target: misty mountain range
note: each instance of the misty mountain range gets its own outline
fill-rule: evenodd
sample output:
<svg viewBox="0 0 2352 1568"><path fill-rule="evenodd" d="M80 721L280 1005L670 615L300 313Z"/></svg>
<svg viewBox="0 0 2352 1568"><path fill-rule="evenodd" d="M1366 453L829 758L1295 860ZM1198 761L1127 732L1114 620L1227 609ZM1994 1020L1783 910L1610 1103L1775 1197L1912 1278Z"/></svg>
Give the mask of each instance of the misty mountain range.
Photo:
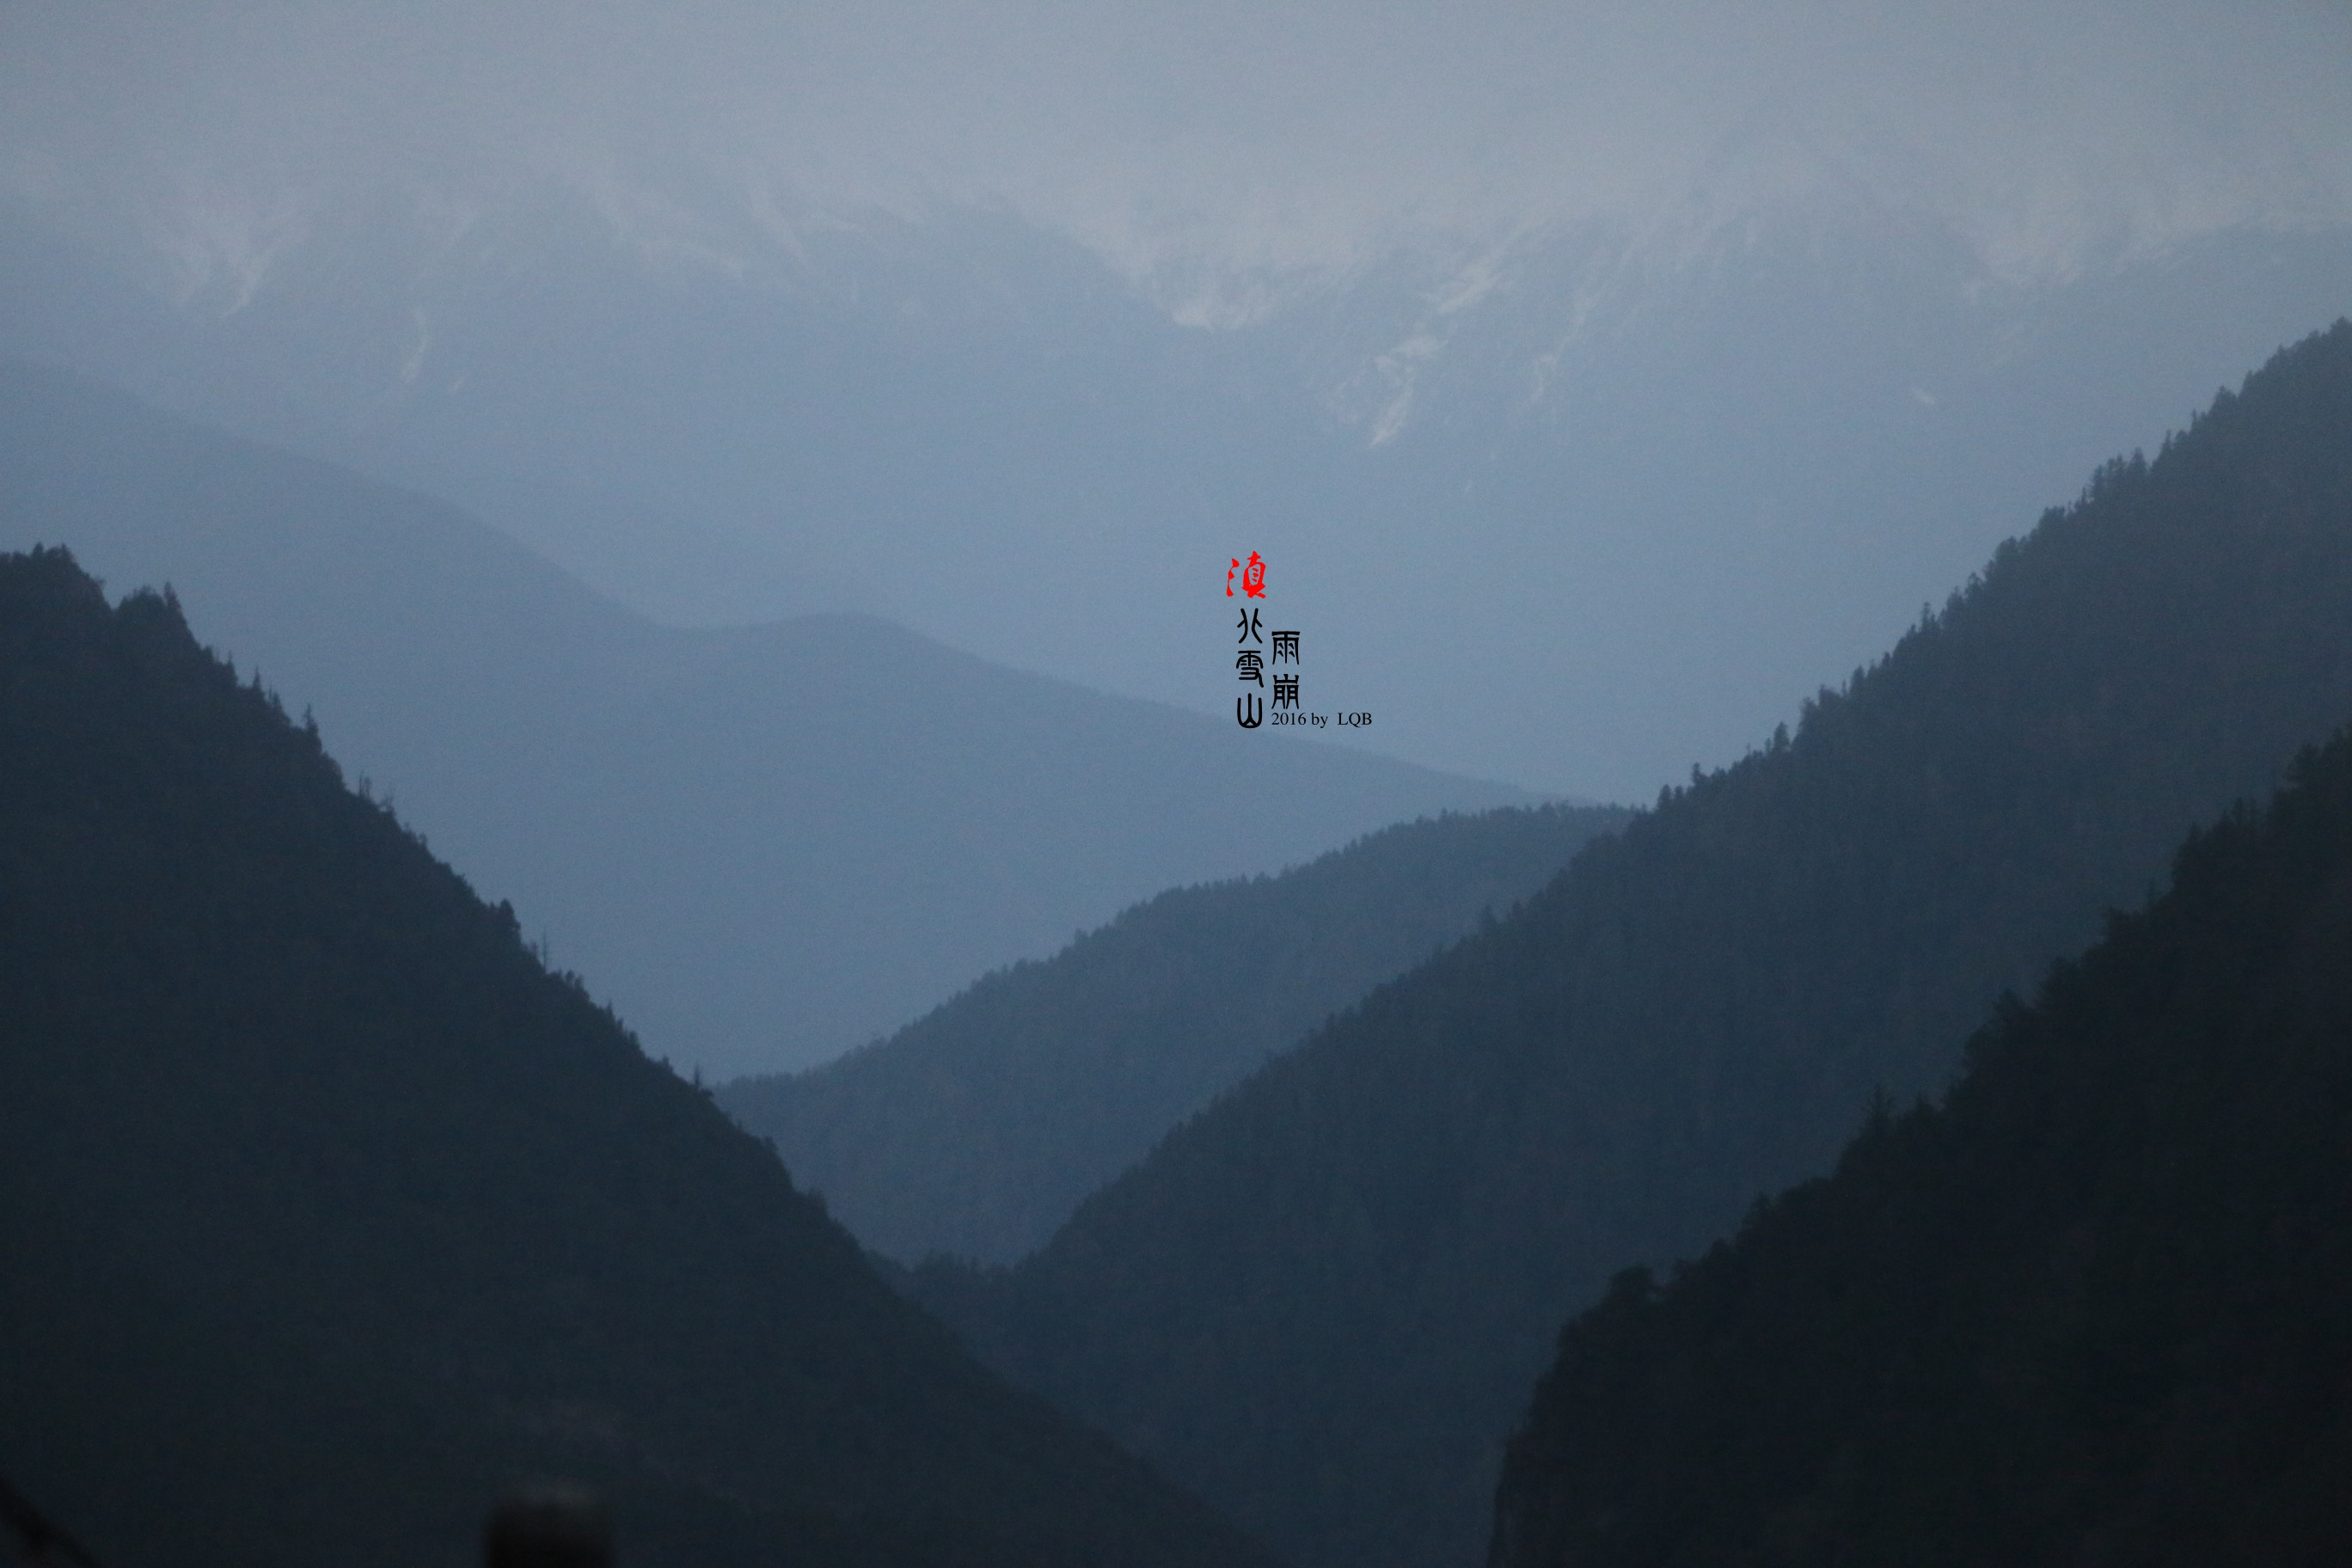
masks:
<svg viewBox="0 0 2352 1568"><path fill-rule="evenodd" d="M14 1269L0 1294L15 1400L0 1420L38 1489L138 1557L170 1539L206 1559L303 1557L355 1524L382 1560L448 1552L469 1504L522 1465L561 1464L611 1489L657 1562L797 1556L821 1562L1254 1562L1249 1543L1118 1452L993 1385L881 1284L822 1209L528 944L511 908L487 906L325 757L320 733L194 643L175 603L149 593L117 605L58 552L0 561L0 767L8 1136L0 1144ZM1843 690L1825 690L1767 747L1590 845L1538 894L1343 1012L1180 1128L1019 1268L982 1272L934 1260L907 1282L1009 1373L1122 1438L1303 1562L1462 1560L1543 1329L1625 1260L1686 1251L1728 1225L1743 1195L1816 1167L1860 1104L1875 1105L1855 1169L1935 1131L1926 1110L1890 1131L1885 1103L1948 1070L1962 1019L2160 869L2162 825L2276 778L2281 752L2352 702L2342 627L2352 616L2352 323L2280 353L2156 456L2114 461ZM2341 825L2313 786L2342 793L2340 752L2313 763L2259 843L2247 816L2182 858L2196 915L2189 963L2094 957L2216 1000L2183 1016L2147 986L2121 997L2200 1052L2274 929L2298 950ZM1591 1472L1554 1377L1502 1496L1507 1561L1554 1563L1562 1530L1618 1531L1622 1512L1557 1514L1560 1501L1693 1462L1671 1436ZM2198 1384L2294 1445L2283 1462L2207 1418L2181 1426L2299 1510L2255 1533L2301 1552L2327 1515L2306 1461L2331 1426L2261 1396L2267 1351ZM2147 1347L2176 1323L2209 1343L2210 1268L2157 1306L2096 1295ZM1561 1342L1577 1370L1594 1335L1689 1299L1621 1272L1616 1294ZM2294 1099L2269 1152L2299 1189L2342 1163ZM2026 1206L2066 1203L2080 1160L2058 1160L2042 1184L1994 1162ZM2331 988L2316 995L2306 1074L2340 1075ZM2097 1415L2073 1463L2103 1474L2139 1460ZM2196 1523L2221 1540L2247 1534L2243 1504L2209 1487ZM2112 1237L2128 1249L2177 1225L2178 1194ZM1803 1198L1753 1223L1742 1247L1782 1247ZM1386 836L1399 845L1518 826L1492 816ZM1729 1496L1704 1498L1701 1530L1745 1528ZM1622 1356L1677 1353L1670 1316ZM162 1479L138 1510L117 1503L141 1464ZM1328 866L1361 875L1367 845Z"/></svg>
<svg viewBox="0 0 2352 1568"><path fill-rule="evenodd" d="M1391 827L1279 876L1172 890L1129 910L1052 957L990 975L894 1035L804 1073L747 1079L719 1087L717 1102L748 1130L771 1141L790 1167L868 1247L909 1265L939 1253L991 1264L1016 1261L1048 1238L1083 1199L1145 1154L1162 1136L1339 1010L1536 891L1593 837L1623 825L1622 808L1554 806L1449 816Z"/></svg>
<svg viewBox="0 0 2352 1568"><path fill-rule="evenodd" d="M1871 1090L1932 1086L1969 1019L2156 872L2166 836L2273 776L2282 755L2349 704L2344 389L2352 384L2352 328L2342 324L2276 359L2156 455L2106 463L2074 508L2054 510L1874 666L1740 764L1675 791L1504 919L1366 997L1194 1118L1009 1273L927 1264L909 1284L1013 1377L1103 1426L1301 1561L1454 1559L1468 1551L1510 1408L1528 1386L1543 1332L1617 1264L1696 1248L1754 1192L1817 1167ZM51 371L14 375L9 510L42 526L191 541L191 560L235 560L260 578L341 582L344 597L295 597L354 669L405 679L454 643L398 626L371 597L417 603L400 574L474 552L528 592L490 595L507 648L456 648L470 682L506 679L504 719L529 743L568 679L597 665L531 666L593 595L446 507L181 424ZM58 1266L99 1280L128 1317L72 1327L46 1286L13 1299L68 1355L117 1362L163 1335L187 1369L213 1359L222 1303L278 1292L265 1357L277 1367L347 1354L308 1320L306 1269L234 1279L163 1269L152 1185L117 1193L130 1251ZM131 664L153 656L268 729L264 694L194 657L175 607L147 596L108 612L84 582L19 620L26 657L54 659L45 626L110 613ZM843 1529L793 1501L766 1523L690 1519L705 1503L654 1487L663 1539L741 1542L789 1521L857 1555L868 1527L923 1559L941 1514ZM81 914L102 942L27 942L25 994L51 1002L126 988L58 984L76 957L152 941L124 910L165 903L106 892L133 868L91 880ZM530 954L512 910L441 900L515 974L593 1007ZM380 1388L359 1446L410 1455L450 1417L446 1394L407 1405ZM734 711L711 659L651 695L706 739ZM1171 1499L1150 1504L1172 1554L1223 1562L1247 1547ZM36 726L18 726L19 777L55 815L119 799L43 782ZM43 1101L87 1107L96 1092L41 1054L46 1026L18 1039ZM196 1098L163 1093L141 1116L201 1151L217 1133L171 1121ZM76 1223L47 1209L16 1215L26 1246L58 1254ZM658 659L658 626L608 643L591 641L625 670ZM507 1437L464 1457L432 1486L481 1486ZM843 635L824 616L700 643ZM43 1160L100 1142L29 1127L13 1144ZM314 984L255 972L260 1019ZM350 1068L326 1053L298 1091L336 1101ZM656 1403L651 1420L690 1449L716 1433ZM132 747L143 782L121 802L173 802L152 757ZM299 1405L282 1388L236 1415L269 1426ZM278 741L318 776L318 742L278 720ZM138 980L172 1014L184 961ZM59 840L34 831L19 857L46 880ZM98 1190L27 1166L14 1191ZM499 1286L526 1322L568 1308ZM789 1499L808 1477L786 1467L753 1487ZM628 781L628 758L587 752L599 774ZM977 1387L949 1360L917 1383ZM1120 1519L1123 1505L1075 1501L1073 1519ZM609 1325L604 1359L626 1358L633 1329ZM984 1526L1015 1555L1029 1523ZM650 1105L659 1074L611 1102ZM220 914L201 900L172 942ZM256 1126L299 1121L271 1097ZM182 1289L205 1320L172 1327ZM341 1268L382 1268L364 1238ZM858 1459L841 1483L870 1487L874 1465ZM1045 1472L1059 1437L1032 1432ZM92 825L74 842L131 843ZM408 973L364 958L352 976ZM229 1396L191 1372L195 1400ZM224 1163L224 1191L255 1179Z"/></svg>
<svg viewBox="0 0 2352 1568"><path fill-rule="evenodd" d="M115 1567L468 1563L484 1504L521 1480L570 1476L613 1503L625 1566L1398 1568L2337 1561L2347 1521L2352 880L2352 26L2304 4L1760 9L1709 0L1349 14L1283 0L1113 7L421 0L0 8L0 1560L36 1498ZM1232 566L1255 554L1270 626L1300 630L1304 706L1362 726L1237 731Z"/></svg>
<svg viewBox="0 0 2352 1568"><path fill-rule="evenodd" d="M1284 602L1320 640L1312 673L1327 701L1378 714L1370 742L1428 764L1591 797L1642 798L1696 762L1727 762L1758 741L1757 715L1862 663L2052 493L2182 419L2246 364L2352 300L2352 236L2339 226L2247 225L2150 250L2091 251L2060 271L2006 271L1958 229L1790 130L1732 142L1647 228L1588 221L1406 244L1193 323L1076 242L1000 208L940 204L914 216L691 184L665 206L538 176L480 192L401 183L351 190L273 230L233 211L162 219L171 242L79 228L34 200L1 206L0 248L18 283L0 302L0 349L69 365L180 412L452 499L656 618L704 625L817 610L868 610L1013 667L1214 711L1222 696L1204 660L1223 561L1260 549Z"/></svg>
<svg viewBox="0 0 2352 1568"><path fill-rule="evenodd" d="M1396 820L1525 797L1283 731L1259 731L993 667L868 616L819 615L749 629L679 630L646 622L448 505L184 424L51 371L0 366L0 548L65 542L119 589L170 584L213 641L317 721L340 756L494 900L509 901L559 963L589 975L660 1056L724 1077L818 1061L916 1016L990 969L1045 953L1165 887L1280 868ZM1224 660L1232 632L1221 610L1206 653Z"/></svg>

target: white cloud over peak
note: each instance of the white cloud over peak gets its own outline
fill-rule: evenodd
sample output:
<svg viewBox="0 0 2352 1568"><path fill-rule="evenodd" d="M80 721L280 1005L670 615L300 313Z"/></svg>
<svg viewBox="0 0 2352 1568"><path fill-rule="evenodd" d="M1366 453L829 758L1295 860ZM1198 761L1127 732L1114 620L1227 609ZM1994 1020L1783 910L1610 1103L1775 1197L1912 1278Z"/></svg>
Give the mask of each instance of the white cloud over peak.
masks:
<svg viewBox="0 0 2352 1568"><path fill-rule="evenodd" d="M1654 235L1822 177L1852 179L1951 224L2000 276L2062 274L2104 254L2137 253L2233 224L2352 220L2352 17L2337 6L2288 3L1794 5L1335 4L1321 0L1105 7L1044 0L754 5L746 0L626 2L114 4L13 6L0 21L0 170L20 197L85 209L85 225L134 209L151 239L234 289L339 192L404 180L457 202L495 200L519 178L555 176L586 192L632 241L722 267L749 264L724 230L793 245L779 189L803 205L915 213L938 201L999 201L1093 247L1182 320L1216 326L1256 319L1297 292L1433 235L1501 237L1528 226L1602 221Z"/></svg>

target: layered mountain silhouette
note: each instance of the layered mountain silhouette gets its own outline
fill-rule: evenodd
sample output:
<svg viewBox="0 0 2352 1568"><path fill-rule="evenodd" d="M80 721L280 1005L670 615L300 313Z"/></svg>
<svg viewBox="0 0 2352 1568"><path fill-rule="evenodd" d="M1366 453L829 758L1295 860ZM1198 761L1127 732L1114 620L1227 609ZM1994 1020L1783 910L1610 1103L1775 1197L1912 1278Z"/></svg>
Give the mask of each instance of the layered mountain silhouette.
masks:
<svg viewBox="0 0 2352 1568"><path fill-rule="evenodd" d="M294 709L313 710L335 752L492 896L511 900L561 963L587 973L660 1055L724 1075L807 1065L897 1027L1003 963L1047 954L1132 902L1172 886L1280 868L1400 819L1523 802L1524 795L1267 729L1260 731L994 667L866 616L817 616L731 631L667 629L621 609L459 510L341 470L188 426L58 373L0 366L0 546L66 543L101 579L172 584L209 640L263 674ZM1201 628L1203 672L1228 671L1231 618L1214 611Z"/></svg>
<svg viewBox="0 0 2352 1568"><path fill-rule="evenodd" d="M108 1563L455 1563L473 1559L482 1512L503 1488L554 1474L594 1485L614 1500L624 1561L640 1563L1255 1563L1262 1555L1109 1444L1002 1384L867 1269L855 1243L704 1095L650 1060L575 977L548 971L505 906L488 907L383 805L348 789L312 731L195 644L172 599L140 593L112 606L63 551L0 558L0 1470Z"/></svg>
<svg viewBox="0 0 2352 1568"><path fill-rule="evenodd" d="M717 1089L718 1102L749 1130L772 1140L791 1168L866 1245L910 1264L934 1253L1010 1263L1042 1244L1085 1196L1145 1154L1164 1132L1329 1016L1535 890L1594 835L1622 825L1621 808L1554 806L1440 818L1391 827L1285 874L1168 891L1084 937L1053 958L992 974L895 1036L805 1074L736 1080Z"/></svg>
<svg viewBox="0 0 2352 1568"><path fill-rule="evenodd" d="M1013 1376L1117 1434L1303 1563L1461 1562L1481 1550L1501 1447L1563 1320L1627 1265L1690 1256L1732 1227L1756 1197L1827 1168L1878 1091L1902 1098L1941 1086L1991 1002L2095 936L2104 910L2144 897L2188 826L2273 785L2286 760L2352 710L2352 328L2343 323L2280 354L2158 453L2107 464L2075 505L2048 514L1874 667L1807 704L1796 733L1665 796L1622 835L1595 845L1515 914L1377 992L1226 1095L1086 1205L1041 1252L1009 1272L927 1268L916 1285Z"/></svg>
<svg viewBox="0 0 2352 1568"><path fill-rule="evenodd" d="M1205 562L1261 549L1319 644L1308 669L1350 706L1378 711L1382 749L1449 769L1620 799L1754 742L1759 717L1885 647L1911 613L2106 456L2184 419L2225 379L2352 299L2352 230L2250 225L2157 250L2122 242L2049 270L1995 264L1975 234L1769 120L1726 139L1712 171L1641 225L1602 221L1405 238L1331 276L1256 278L1213 328L1175 320L1105 257L1001 206L936 204L917 216L796 198L747 211L741 188L675 172L676 232L650 232L574 184L522 169L471 191L446 169L303 195L300 232L257 236L245 253L158 249L155 235L205 232L213 213L149 194L136 206L153 219L105 243L33 195L0 194L0 351L56 361L178 412L452 500L661 619L705 623L822 610L869 610L989 658L1124 692L1198 702L1199 605L1185 590Z"/></svg>
<svg viewBox="0 0 2352 1568"><path fill-rule="evenodd" d="M2340 1563L2352 1523L2352 737L2304 758L2267 811L2242 808L2181 850L2171 889L2048 979L2032 1008L2011 1000L1969 1045L1968 1072L1938 1104L1877 1115L1827 1176L1781 1194L1667 1284L1634 1269L1567 1331L1503 1473L1492 1562L1498 1568L1736 1562L1761 1565Z"/></svg>

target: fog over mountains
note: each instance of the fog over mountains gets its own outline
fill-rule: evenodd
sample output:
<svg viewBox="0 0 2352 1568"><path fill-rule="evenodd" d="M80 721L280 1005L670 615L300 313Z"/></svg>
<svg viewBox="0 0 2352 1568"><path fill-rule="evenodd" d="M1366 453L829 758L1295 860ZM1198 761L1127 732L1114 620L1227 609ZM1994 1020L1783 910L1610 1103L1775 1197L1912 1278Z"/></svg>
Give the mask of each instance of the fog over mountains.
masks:
<svg viewBox="0 0 2352 1568"><path fill-rule="evenodd" d="M1076 931L1168 885L1278 868L1402 817L1510 803L1516 793L1270 730L1252 733L1161 704L1111 697L990 664L866 616L813 615L756 627L682 629L647 623L447 504L188 425L55 373L0 363L0 550L66 542L118 591L171 584L213 642L317 721L343 760L496 901L507 900L560 966L582 972L680 1072L772 1071L817 1061L914 1017L991 968L1052 952Z"/></svg>
<svg viewBox="0 0 2352 1568"><path fill-rule="evenodd" d="M1175 889L1129 910L1048 960L994 973L898 1033L809 1072L742 1079L716 1089L718 1105L774 1150L869 1250L910 1265L940 1253L987 1263L1012 1263L1044 1244L1087 1196L1146 1155L1170 1131L1303 1037L1328 1016L1534 893L1592 838L1624 826L1622 808L1552 806L1420 820L1373 835L1279 876Z"/></svg>
<svg viewBox="0 0 2352 1568"><path fill-rule="evenodd" d="M1760 717L1868 658L2026 514L2114 452L2153 442L2250 363L2352 304L2352 39L2333 12L1917 10L1902 27L1811 9L1761 23L1711 5L1528 17L1374 15L1348 28L1301 5L1087 18L1057 7L765 13L706 4L672 17L425 6L389 27L334 6L263 7L231 26L153 20L132 45L20 17L5 191L11 289L0 347L73 364L164 404L456 499L656 619L703 625L862 609L1015 667L1213 711L1224 701L1215 637L1223 563L1256 548L1316 647L1308 699L1377 714L1362 744L1522 787L1626 800L1761 742Z"/></svg>
<svg viewBox="0 0 2352 1568"><path fill-rule="evenodd" d="M2208 1107L2193 1182L2129 1159L2086 1163L2058 1146L2131 1122L2139 1022L2006 1081L2031 1098L2096 1066L2069 1131L1886 1098L1937 1093L1999 1001L2152 887L2190 826L2270 787L2352 710L2352 14L2339 0L160 0L0 5L0 1558L19 1491L86 1530L109 1568L147 1562L455 1563L479 1507L527 1474L569 1474L611 1500L630 1568L667 1563L1590 1568L1588 1549L1790 1562L1969 1560L2014 1496L2119 1562L2105 1519L2198 1554L2157 1514L2076 1507L2179 1391L2212 1542L2250 1542L2263 1495L2311 1498L2349 1430L2344 986L2297 978L2352 927L2332 880L2352 752L2299 765L2302 825L2258 841L2242 813L2212 843L2271 865L2176 928L2207 975L2280 961L2307 1061L2234 1051L2231 1004L2184 1034L2174 980L2106 994L2179 1049L2165 1096ZM1894 1184L1849 1174L1659 1286L1627 1269L1695 1255L1844 1146ZM2080 1178L2128 1184L2137 1216L2084 1277L2071 1218ZM2023 1315L1963 1255L2038 1211L2053 1224L2013 1252ZM1279 701L1293 636L1303 717L1236 727L1236 691ZM2200 1078L2294 1067L2242 1121ZM1950 1400L1881 1398L1926 1345ZM2144 1289L2189 1244L2220 1268Z"/></svg>

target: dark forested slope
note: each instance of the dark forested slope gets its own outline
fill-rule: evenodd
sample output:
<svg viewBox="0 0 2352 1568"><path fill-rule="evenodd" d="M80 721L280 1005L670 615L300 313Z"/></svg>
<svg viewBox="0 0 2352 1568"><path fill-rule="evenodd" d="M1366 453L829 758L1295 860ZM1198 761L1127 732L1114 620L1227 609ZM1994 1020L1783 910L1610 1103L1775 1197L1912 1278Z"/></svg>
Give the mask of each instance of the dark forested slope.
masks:
<svg viewBox="0 0 2352 1568"><path fill-rule="evenodd" d="M1501 1446L1564 1318L1628 1263L1691 1255L1733 1226L1756 1196L1826 1168L1880 1086L1900 1096L1939 1086L1990 1002L2092 938L2104 909L2144 897L2187 826L2272 784L2287 757L2352 714L2352 327L2340 325L2283 353L2148 461L2116 462L1846 689L1808 703L1797 734L1693 784L1586 853L1516 915L1373 995L1178 1131L1010 1276L927 1270L920 1288L1016 1377L1106 1426L1300 1560L1319 1564L1461 1563L1481 1548Z"/></svg>
<svg viewBox="0 0 2352 1568"><path fill-rule="evenodd" d="M553 1472L610 1490L630 1563L1212 1563L1255 1560L1232 1532L1104 1442L1000 1384L868 1271L855 1244L706 1098L653 1062L575 981L548 973L505 909L487 908L383 808L347 791L317 739L194 643L173 603L142 594L112 607L63 552L0 558L0 1470L115 1567L331 1563L405 1568L470 1561L481 1510L502 1485Z"/></svg>
<svg viewBox="0 0 2352 1568"><path fill-rule="evenodd" d="M1941 1106L1876 1117L1830 1176L1789 1192L1663 1288L1640 1269L1569 1329L1506 1465L1496 1511L1496 1568L1726 1563L1801 1565L2342 1563L2352 1538L2352 737L2306 759L2265 814L2242 811L2182 850L2172 890L2052 977L2031 1010L2011 1004L1969 1047L1969 1068Z"/></svg>
<svg viewBox="0 0 2352 1568"><path fill-rule="evenodd" d="M790 1167L865 1244L908 1263L940 1251L988 1262L1012 1261L1041 1244L1086 1195L1144 1154L1171 1126L1334 1012L1538 889L1596 833L1622 826L1620 808L1553 806L1427 820L1390 828L1282 875L1179 889L1138 905L1049 960L994 973L890 1038L802 1075L737 1081L718 1089L720 1107L776 1145Z"/></svg>

